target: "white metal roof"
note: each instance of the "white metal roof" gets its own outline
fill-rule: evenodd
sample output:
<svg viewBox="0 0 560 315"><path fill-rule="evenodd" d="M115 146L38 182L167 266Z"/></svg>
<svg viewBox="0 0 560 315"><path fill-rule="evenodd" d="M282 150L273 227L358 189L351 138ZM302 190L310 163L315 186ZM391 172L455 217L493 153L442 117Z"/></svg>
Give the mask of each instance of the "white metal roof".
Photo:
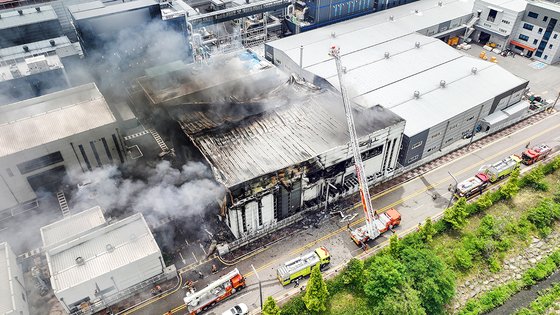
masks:
<svg viewBox="0 0 560 315"><path fill-rule="evenodd" d="M84 4L70 6L70 11L75 20L93 18L113 14L144 8L146 7L158 5L158 3L154 0L134 0L136 1L122 2L117 2L113 4L107 3L102 3L103 6L99 6L99 1L95 1L93 5L89 6Z"/></svg>
<svg viewBox="0 0 560 315"><path fill-rule="evenodd" d="M95 230L51 249L46 252L51 274L51 283L55 293L71 288L78 284L88 281L153 254L161 252L142 214L138 213L118 222ZM84 261L84 265L78 265L76 260L80 256ZM107 250L111 245L113 249Z"/></svg>
<svg viewBox="0 0 560 315"><path fill-rule="evenodd" d="M0 29L6 29L24 25L34 24L51 20L57 20L58 18L54 10L51 6L36 6L40 8L40 13L36 11L35 7L25 8L18 8L17 10L9 11L2 11L0 14L1 15L0 22ZM23 15L18 14L18 10L23 10Z"/></svg>
<svg viewBox="0 0 560 315"><path fill-rule="evenodd" d="M559 12L560 12L560 4L557 2L555 3L547 1L531 1L527 4L547 9L552 11Z"/></svg>
<svg viewBox="0 0 560 315"><path fill-rule="evenodd" d="M74 238L78 235L87 232L96 227L103 225L106 221L104 217L102 209L98 206L92 208L70 216L41 228L40 230L44 247L48 247L59 243L69 239Z"/></svg>
<svg viewBox="0 0 560 315"><path fill-rule="evenodd" d="M326 26L313 30L267 43L271 46L284 51L294 60L299 61L299 46L304 45L304 67L308 66L310 61L314 62L330 59L327 54L329 46L336 45L343 47L341 55L366 47L415 32L468 14L472 12L474 0L421 0L387 10L342 22ZM318 45L323 46L319 49L313 49ZM395 20L390 21L391 15ZM437 5L441 1L443 6ZM334 33L335 37L330 36ZM350 43L352 45L344 45Z"/></svg>
<svg viewBox="0 0 560 315"><path fill-rule="evenodd" d="M12 154L76 134L115 122L115 118L102 95L93 82L84 85L49 94L0 107L0 157Z"/></svg>
<svg viewBox="0 0 560 315"><path fill-rule="evenodd" d="M522 12L524 11L526 7L528 2L525 0L484 0L480 2L482 2L487 4L491 6L494 6L498 8L503 8L511 11L518 12Z"/></svg>
<svg viewBox="0 0 560 315"><path fill-rule="evenodd" d="M15 306L13 302L13 289L12 285L13 277L13 270L14 266L11 266L10 257L13 253L7 243L3 242L5 243L0 243L0 308L0 314L7 314L10 312L15 310Z"/></svg>

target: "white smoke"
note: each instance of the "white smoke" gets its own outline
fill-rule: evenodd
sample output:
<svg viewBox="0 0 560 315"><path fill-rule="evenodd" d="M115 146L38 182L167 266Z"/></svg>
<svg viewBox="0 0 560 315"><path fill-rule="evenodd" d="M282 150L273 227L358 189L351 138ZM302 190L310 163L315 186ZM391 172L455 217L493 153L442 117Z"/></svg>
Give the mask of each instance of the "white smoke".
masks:
<svg viewBox="0 0 560 315"><path fill-rule="evenodd" d="M78 189L71 199L73 204L72 209L83 210L98 204L107 212L129 210L142 213L149 219L160 219L166 217L186 217L203 213L206 208L212 203L222 199L225 192L224 188L214 181L209 170L204 164L197 162L187 162L180 170L172 167L170 162L162 161L153 168L144 170L143 179L126 178L122 172L115 166L106 166L89 172L73 171L69 172L68 182L73 185L86 184L83 189Z"/></svg>

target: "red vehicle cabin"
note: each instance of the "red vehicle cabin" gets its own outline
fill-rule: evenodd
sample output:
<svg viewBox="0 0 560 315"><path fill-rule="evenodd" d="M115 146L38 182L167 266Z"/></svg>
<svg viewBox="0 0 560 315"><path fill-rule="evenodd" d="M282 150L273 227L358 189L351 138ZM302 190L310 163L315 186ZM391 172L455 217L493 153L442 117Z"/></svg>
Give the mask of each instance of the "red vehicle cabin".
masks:
<svg viewBox="0 0 560 315"><path fill-rule="evenodd" d="M535 147L531 149L525 150L522 154L522 163L526 165L530 165L543 159L551 152L551 148L547 145L546 144L542 144L540 145Z"/></svg>

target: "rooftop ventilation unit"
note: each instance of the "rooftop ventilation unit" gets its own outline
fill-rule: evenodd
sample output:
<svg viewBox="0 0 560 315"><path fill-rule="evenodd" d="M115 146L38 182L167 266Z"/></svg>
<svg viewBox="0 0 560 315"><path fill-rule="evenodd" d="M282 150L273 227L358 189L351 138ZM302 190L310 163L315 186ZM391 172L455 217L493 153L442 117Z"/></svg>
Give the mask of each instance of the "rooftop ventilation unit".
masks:
<svg viewBox="0 0 560 315"><path fill-rule="evenodd" d="M25 45L21 48L23 48L24 52L29 52L30 51L28 46L26 45Z"/></svg>
<svg viewBox="0 0 560 315"><path fill-rule="evenodd" d="M107 244L106 247L107 252L111 253L112 252L115 250L114 246L111 244Z"/></svg>
<svg viewBox="0 0 560 315"><path fill-rule="evenodd" d="M439 1L438 4L438 6L442 7L443 6L443 2L441 1Z"/></svg>
<svg viewBox="0 0 560 315"><path fill-rule="evenodd" d="M446 81L445 80L441 80L440 83L440 87L444 88L446 85Z"/></svg>
<svg viewBox="0 0 560 315"><path fill-rule="evenodd" d="M17 11L19 15L23 15L23 10L19 10Z"/></svg>
<svg viewBox="0 0 560 315"><path fill-rule="evenodd" d="M331 32L331 37L334 38L336 37L336 33L335 32Z"/></svg>
<svg viewBox="0 0 560 315"><path fill-rule="evenodd" d="M75 260L77 265L81 266L85 264L85 259L84 261L83 257L79 256L81 257L77 257Z"/></svg>
<svg viewBox="0 0 560 315"><path fill-rule="evenodd" d="M477 68L475 67L474 67L471 69L471 73L474 74L478 73L477 72Z"/></svg>
<svg viewBox="0 0 560 315"><path fill-rule="evenodd" d="M55 40L51 39L49 42L51 46L54 46L52 47L56 46L56 44Z"/></svg>
<svg viewBox="0 0 560 315"><path fill-rule="evenodd" d="M390 53L389 52L385 52L384 54L384 58L387 59L389 59L390 55Z"/></svg>
<svg viewBox="0 0 560 315"><path fill-rule="evenodd" d="M343 73L347 73L347 69L344 65L342 68Z"/></svg>
<svg viewBox="0 0 560 315"><path fill-rule="evenodd" d="M392 14L389 18L390 21L394 21L394 17Z"/></svg>
<svg viewBox="0 0 560 315"><path fill-rule="evenodd" d="M41 12L41 8L39 7L37 7L35 8L37 12Z"/></svg>
<svg viewBox="0 0 560 315"><path fill-rule="evenodd" d="M415 14L418 14L419 12L418 8L417 10L416 8L414 11Z"/></svg>
<svg viewBox="0 0 560 315"><path fill-rule="evenodd" d="M420 97L420 93L417 89L415 92L414 90L414 98L417 99Z"/></svg>
<svg viewBox="0 0 560 315"><path fill-rule="evenodd" d="M418 40L416 43L415 41L415 46L416 48L420 48L421 44Z"/></svg>

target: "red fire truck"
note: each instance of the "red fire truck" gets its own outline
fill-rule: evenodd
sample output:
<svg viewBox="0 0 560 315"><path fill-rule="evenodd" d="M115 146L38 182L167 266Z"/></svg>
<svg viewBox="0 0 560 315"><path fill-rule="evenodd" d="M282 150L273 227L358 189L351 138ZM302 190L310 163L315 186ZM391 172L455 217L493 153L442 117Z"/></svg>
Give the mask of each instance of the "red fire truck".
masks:
<svg viewBox="0 0 560 315"><path fill-rule="evenodd" d="M189 292L184 299L184 303L186 304L189 315L194 315L206 310L245 287L245 278L240 273L237 268L231 272L205 287L205 288L197 292Z"/></svg>
<svg viewBox="0 0 560 315"><path fill-rule="evenodd" d="M535 147L531 149L525 150L522 154L522 163L526 165L530 165L545 158L552 150L549 146L545 144L541 144L541 145Z"/></svg>

